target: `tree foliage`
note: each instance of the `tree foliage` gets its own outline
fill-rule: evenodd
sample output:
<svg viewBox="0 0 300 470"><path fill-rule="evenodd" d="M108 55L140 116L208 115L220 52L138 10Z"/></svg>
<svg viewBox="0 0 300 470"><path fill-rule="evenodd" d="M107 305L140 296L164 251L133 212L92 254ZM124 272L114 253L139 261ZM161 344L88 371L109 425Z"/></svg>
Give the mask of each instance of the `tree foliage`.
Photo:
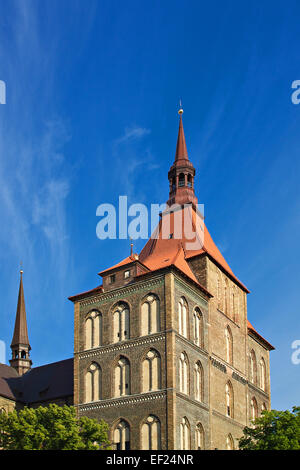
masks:
<svg viewBox="0 0 300 470"><path fill-rule="evenodd" d="M293 407L292 412L288 411L279 411L275 410L263 412L261 417L257 418L254 422L253 427L246 427L244 430L244 436L239 441L239 448L243 450L300 450L300 407Z"/></svg>
<svg viewBox="0 0 300 470"><path fill-rule="evenodd" d="M75 408L68 406L59 407L59 406L51 403L48 407L28 408L26 407L19 411L0 414L0 448L7 450L98 450L108 448L109 444L108 437L108 426L102 419L100 422L86 417L77 418Z"/></svg>

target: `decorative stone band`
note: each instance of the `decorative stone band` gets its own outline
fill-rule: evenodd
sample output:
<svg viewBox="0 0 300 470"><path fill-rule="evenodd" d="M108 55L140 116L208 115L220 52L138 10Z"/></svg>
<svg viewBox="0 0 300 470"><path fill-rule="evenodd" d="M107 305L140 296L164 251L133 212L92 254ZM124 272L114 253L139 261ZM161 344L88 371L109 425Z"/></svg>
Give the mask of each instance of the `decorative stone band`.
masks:
<svg viewBox="0 0 300 470"><path fill-rule="evenodd" d="M155 278L148 281L140 282L138 281L131 285L127 285L126 287L118 288L110 291L106 293L104 292L80 301L80 306L88 306L97 303L103 303L109 300L114 299L122 299L132 293L134 293L137 291L149 290L149 288L162 284L165 279L161 276Z"/></svg>
<svg viewBox="0 0 300 470"><path fill-rule="evenodd" d="M155 334L145 337L138 339L127 340L122 342L106 346L102 346L88 351L80 352L79 357L80 359L98 356L106 353L122 351L138 346L152 344L156 342L165 340L165 333L158 333L160 334Z"/></svg>
<svg viewBox="0 0 300 470"><path fill-rule="evenodd" d="M133 405L148 402L154 400L165 399L167 394L167 390L158 390L160 391L128 396L124 397L120 397L107 400L102 400L97 402L78 405L79 412L85 412L91 410L107 408L116 407L127 405Z"/></svg>
<svg viewBox="0 0 300 470"><path fill-rule="evenodd" d="M234 379L245 385L246 384L248 383L248 380L230 367L218 360L212 357L210 357L210 358L212 365L220 370L224 373L230 375Z"/></svg>
<svg viewBox="0 0 300 470"><path fill-rule="evenodd" d="M186 401L190 403L188 404L192 404L204 410L209 411L209 407L204 403L196 400L190 396L182 393L178 391L176 391L176 397L177 397Z"/></svg>

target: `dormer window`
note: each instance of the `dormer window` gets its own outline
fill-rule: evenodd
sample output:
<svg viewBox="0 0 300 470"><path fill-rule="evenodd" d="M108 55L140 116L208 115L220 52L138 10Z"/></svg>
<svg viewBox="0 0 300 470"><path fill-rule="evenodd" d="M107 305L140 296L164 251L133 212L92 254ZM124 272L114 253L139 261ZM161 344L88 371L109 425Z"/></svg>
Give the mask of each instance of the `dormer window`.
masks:
<svg viewBox="0 0 300 470"><path fill-rule="evenodd" d="M115 274L111 275L110 274L109 280L110 284L113 284L114 283L116 278Z"/></svg>
<svg viewBox="0 0 300 470"><path fill-rule="evenodd" d="M128 270L124 272L124 279L128 279L130 276L130 270Z"/></svg>

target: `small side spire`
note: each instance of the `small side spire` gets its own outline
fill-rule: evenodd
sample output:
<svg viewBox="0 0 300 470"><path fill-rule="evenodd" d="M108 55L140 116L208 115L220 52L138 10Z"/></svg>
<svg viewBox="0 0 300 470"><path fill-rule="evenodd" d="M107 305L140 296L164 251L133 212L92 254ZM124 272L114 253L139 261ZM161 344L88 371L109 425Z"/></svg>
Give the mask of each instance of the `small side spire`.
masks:
<svg viewBox="0 0 300 470"><path fill-rule="evenodd" d="M12 340L11 345L12 354L12 358L10 361L11 366L15 368L18 372L21 375L27 371L31 368L32 362L29 356L29 351L32 349L29 342L25 304L23 282L23 270L21 266L20 273L20 279L18 299L17 309L16 314L14 331Z"/></svg>

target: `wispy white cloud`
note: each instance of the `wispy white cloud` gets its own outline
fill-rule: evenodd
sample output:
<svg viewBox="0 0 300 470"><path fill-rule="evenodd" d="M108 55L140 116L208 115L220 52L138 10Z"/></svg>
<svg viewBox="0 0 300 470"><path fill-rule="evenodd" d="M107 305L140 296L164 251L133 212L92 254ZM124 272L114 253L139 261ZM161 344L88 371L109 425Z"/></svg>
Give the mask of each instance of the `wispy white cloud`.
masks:
<svg viewBox="0 0 300 470"><path fill-rule="evenodd" d="M151 130L146 128L135 126L131 127L129 127L125 128L125 131L123 135L115 140L115 144L119 144L134 140L139 139L151 133Z"/></svg>

